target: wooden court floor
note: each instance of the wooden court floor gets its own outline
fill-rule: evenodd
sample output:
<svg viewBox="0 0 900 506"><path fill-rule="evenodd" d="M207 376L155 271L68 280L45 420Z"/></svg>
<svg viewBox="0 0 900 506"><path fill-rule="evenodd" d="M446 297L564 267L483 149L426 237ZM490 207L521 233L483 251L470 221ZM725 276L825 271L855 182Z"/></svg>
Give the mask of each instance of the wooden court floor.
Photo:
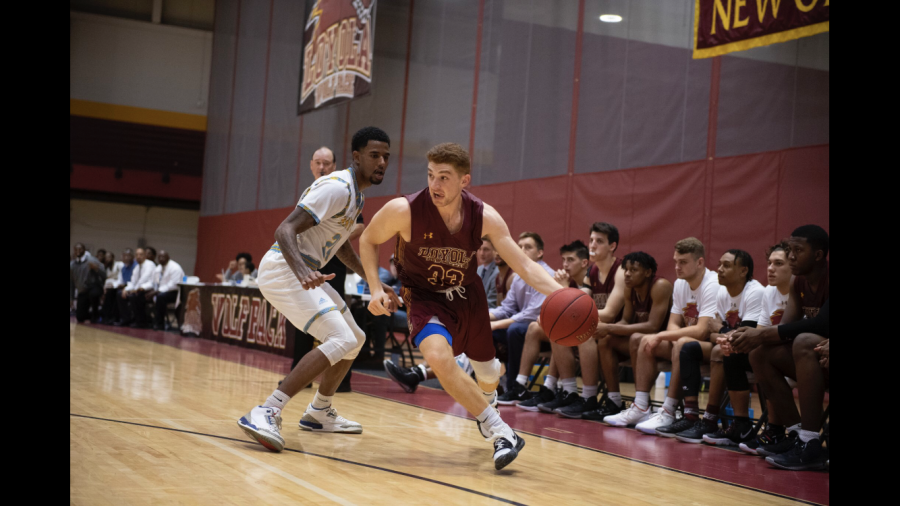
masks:
<svg viewBox="0 0 900 506"><path fill-rule="evenodd" d="M552 504L797 504L796 499L602 452L531 433L510 422L525 437L526 445L518 459L502 472L493 470L491 445L481 438L472 419L360 392L337 394L334 405L340 413L364 425L361 435L318 434L300 431L296 424L315 391L309 388L296 395L283 412L286 450L277 455L248 440L234 422L271 393L282 374L93 327L71 323L70 328L70 503L75 504ZM393 383L373 376L354 375L361 380L387 389ZM427 394L446 396L442 391L432 390Z"/></svg>

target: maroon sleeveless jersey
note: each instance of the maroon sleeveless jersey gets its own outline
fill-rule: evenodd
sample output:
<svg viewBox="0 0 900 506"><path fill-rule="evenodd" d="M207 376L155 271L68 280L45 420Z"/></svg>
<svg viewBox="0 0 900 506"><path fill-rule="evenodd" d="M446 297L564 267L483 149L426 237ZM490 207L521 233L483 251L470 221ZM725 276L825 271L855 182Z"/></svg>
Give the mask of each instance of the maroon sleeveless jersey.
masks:
<svg viewBox="0 0 900 506"><path fill-rule="evenodd" d="M458 232L451 235L431 198L428 188L407 196L411 212L411 237L408 243L398 235L394 262L403 287L401 295L406 308L411 340L434 316L446 327L451 336L454 355L465 353L474 361L489 361L495 357L487 301L482 281L477 274L476 252L482 243L483 202L465 190L461 192L463 223Z"/></svg>
<svg viewBox="0 0 900 506"><path fill-rule="evenodd" d="M826 263L826 268L822 277L819 283L818 289L814 292L804 276L796 276L794 282L795 291L800 295L799 299L804 318L813 318L818 314L819 310L829 298L829 286L828 267Z"/></svg>
<svg viewBox="0 0 900 506"><path fill-rule="evenodd" d="M657 278L653 276L648 283L650 288L644 301L640 301L637 294L637 290L631 289L631 300L635 321L630 323L642 323L648 321L653 304L652 293L652 288ZM659 329L659 331L665 330L668 324L668 317L670 313L667 310L666 316L663 320ZM671 301L670 299L668 306L671 307Z"/></svg>
<svg viewBox="0 0 900 506"><path fill-rule="evenodd" d="M593 293L593 298L599 311L605 308L608 298L614 287L615 281L615 275L621 263L620 259L616 258L609 270L605 282L601 283L599 279L599 269L596 264L592 265L589 272L590 287Z"/></svg>

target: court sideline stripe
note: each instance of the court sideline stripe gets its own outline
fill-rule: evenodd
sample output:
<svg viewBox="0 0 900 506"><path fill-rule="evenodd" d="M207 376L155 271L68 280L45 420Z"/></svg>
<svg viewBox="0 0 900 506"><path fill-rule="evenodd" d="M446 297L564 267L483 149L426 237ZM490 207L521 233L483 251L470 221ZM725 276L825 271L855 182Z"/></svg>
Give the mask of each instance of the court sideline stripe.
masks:
<svg viewBox="0 0 900 506"><path fill-rule="evenodd" d="M776 493L711 477L704 476L654 463L648 462L638 459L594 448L592 448L519 429L513 429L517 432L521 432L539 438L571 446L646 465L723 484L761 493L789 500L800 503L816 506L826 506L819 503L813 502ZM430 411L468 420L474 420L468 417L435 409L379 396L374 394L366 393L354 389L353 393L367 396Z"/></svg>
<svg viewBox="0 0 900 506"><path fill-rule="evenodd" d="M292 452L349 464L399 475L459 490L498 501L499 502L521 506L526 506L525 504L489 494L466 488L461 486L403 472L369 464L293 449L285 447L284 451ZM253 444L248 440L198 432L183 429L131 422L71 413L70 416L74 417L152 428L220 439L242 443ZM222 447L237 455L237 450L230 449L222 445ZM260 463L251 457L239 455L243 458ZM343 501L342 504L352 504ZM329 493L323 490L324 495ZM277 473L284 476L281 471ZM296 480L303 481L298 478Z"/></svg>

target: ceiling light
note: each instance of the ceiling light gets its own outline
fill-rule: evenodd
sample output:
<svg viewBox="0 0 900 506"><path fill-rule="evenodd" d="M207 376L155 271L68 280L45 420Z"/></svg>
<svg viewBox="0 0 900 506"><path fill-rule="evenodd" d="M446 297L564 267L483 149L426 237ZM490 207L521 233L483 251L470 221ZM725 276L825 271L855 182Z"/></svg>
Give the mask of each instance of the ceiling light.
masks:
<svg viewBox="0 0 900 506"><path fill-rule="evenodd" d="M621 22L623 18L621 16L612 14L604 14L599 17L600 20L604 22L611 23L616 23Z"/></svg>

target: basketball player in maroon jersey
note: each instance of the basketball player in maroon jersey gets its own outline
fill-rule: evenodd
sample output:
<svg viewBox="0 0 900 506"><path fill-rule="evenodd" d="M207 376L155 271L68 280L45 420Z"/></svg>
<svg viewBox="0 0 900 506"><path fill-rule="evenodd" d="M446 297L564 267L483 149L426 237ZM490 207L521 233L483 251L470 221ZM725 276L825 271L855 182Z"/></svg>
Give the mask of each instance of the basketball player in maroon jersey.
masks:
<svg viewBox="0 0 900 506"><path fill-rule="evenodd" d="M616 324L599 323L594 337L597 341L601 370L609 391L606 397L595 410L587 411L582 414L583 419L602 421L604 417L614 415L622 411L624 405L619 388L619 361L625 358L630 358L634 369L636 357L630 354L630 339L633 334L650 334L665 331L672 302L673 284L665 278L656 277L657 263L652 256L642 251L626 254L622 260L622 268L624 279L624 305L621 318Z"/></svg>
<svg viewBox="0 0 900 506"><path fill-rule="evenodd" d="M433 147L427 154L427 188L416 193L392 200L377 212L360 239L361 258L366 274L378 272L378 246L397 236L395 263L402 285L403 303L406 307L410 335L446 391L475 417L482 436L494 444L494 466L499 470L514 461L525 442L500 417L499 411L488 403L495 398L500 374L500 363L495 357L486 297L474 258L483 238L487 237L511 268L529 284L546 296L562 288L542 267L525 256L511 237L505 222L496 210L464 189L471 183L469 155L459 144L445 143ZM388 295L376 283L372 288L369 310L376 315L388 315L397 309ZM469 357L477 379L477 385L457 364L454 357L463 352Z"/></svg>
<svg viewBox="0 0 900 506"><path fill-rule="evenodd" d="M732 347L736 353L750 353L750 363L770 403L769 421L782 426L790 426L800 421L802 429L790 433L788 438L770 448L759 447L756 454L765 456L768 463L790 470L824 469L827 453L822 449L819 432L822 424L824 393L829 377L828 364L829 314L829 269L827 257L830 238L825 230L815 225L805 225L794 230L788 241L790 248L788 262L795 277L780 325L758 328L741 327L732 336ZM799 394L800 414L794 404L792 390L784 377L796 378Z"/></svg>
<svg viewBox="0 0 900 506"><path fill-rule="evenodd" d="M582 289L594 298L600 322L611 323L618 321L624 302L624 271L620 268L621 260L614 256L619 240L618 228L606 222L597 222L592 225L590 235L590 256L593 263L584 280ZM583 384L581 397L569 395L561 406L554 411L561 416L569 418L580 418L585 411L592 411L599 407L597 397L600 374L597 341L589 338L578 346ZM571 349L552 343L553 353L561 377L575 375L574 353Z"/></svg>

